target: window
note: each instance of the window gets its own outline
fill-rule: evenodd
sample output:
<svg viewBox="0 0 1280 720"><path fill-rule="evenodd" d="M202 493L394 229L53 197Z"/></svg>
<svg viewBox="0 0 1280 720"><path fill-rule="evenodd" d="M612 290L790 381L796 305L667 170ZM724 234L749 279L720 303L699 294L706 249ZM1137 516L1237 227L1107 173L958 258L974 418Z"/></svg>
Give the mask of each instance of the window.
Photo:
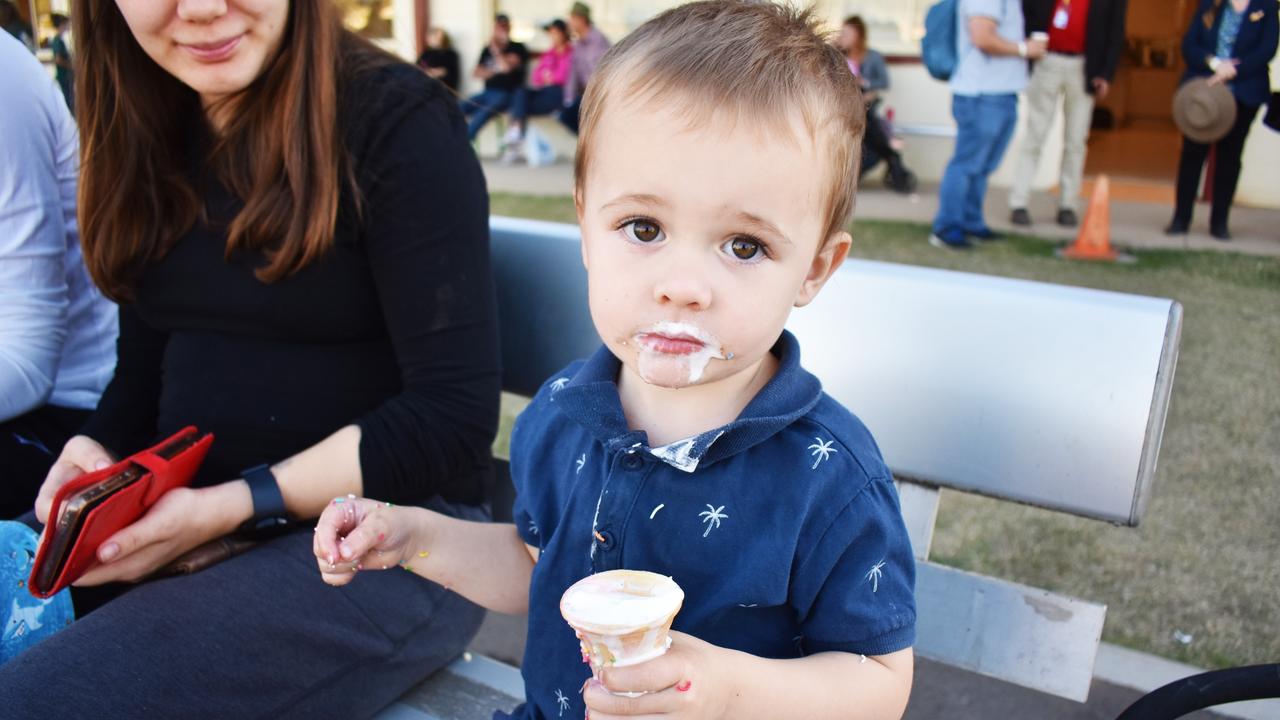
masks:
<svg viewBox="0 0 1280 720"><path fill-rule="evenodd" d="M849 15L860 15L867 26L868 46L885 55L901 55L918 56L920 52L920 40L924 33L924 16L927 9L938 0L838 0L829 4L839 11L832 16L832 23L839 23Z"/></svg>
<svg viewBox="0 0 1280 720"><path fill-rule="evenodd" d="M346 27L360 36L377 41L388 41L393 39L393 30L394 10L391 0L337 0L336 4Z"/></svg>

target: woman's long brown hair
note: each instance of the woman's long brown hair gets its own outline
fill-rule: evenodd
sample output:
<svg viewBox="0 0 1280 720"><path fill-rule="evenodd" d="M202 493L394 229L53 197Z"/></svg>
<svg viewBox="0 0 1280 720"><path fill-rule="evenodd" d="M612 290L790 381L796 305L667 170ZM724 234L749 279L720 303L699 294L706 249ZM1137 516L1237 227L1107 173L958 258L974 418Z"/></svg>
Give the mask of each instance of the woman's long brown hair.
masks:
<svg viewBox="0 0 1280 720"><path fill-rule="evenodd" d="M127 301L145 266L163 256L204 212L203 200L192 182L192 168L209 162L219 180L245 205L229 226L226 253L263 252L268 260L256 273L261 280L271 283L301 269L332 247L342 185L353 177L340 136L338 105L340 83L354 65L369 66L390 58L343 30L330 0L292 0L280 50L248 88L227 100L234 107L213 142L193 158L194 138L211 134L197 93L158 66L137 43L113 0L81 0L72 5L77 36L76 105L81 137L81 167L78 208L83 257L92 276L106 296Z"/></svg>

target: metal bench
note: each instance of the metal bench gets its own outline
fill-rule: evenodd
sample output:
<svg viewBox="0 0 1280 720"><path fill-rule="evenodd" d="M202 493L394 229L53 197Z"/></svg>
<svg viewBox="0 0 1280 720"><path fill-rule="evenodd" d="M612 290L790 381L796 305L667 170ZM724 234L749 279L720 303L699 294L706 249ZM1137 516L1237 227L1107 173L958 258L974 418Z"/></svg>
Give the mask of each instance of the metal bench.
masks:
<svg viewBox="0 0 1280 720"><path fill-rule="evenodd" d="M1087 697L1105 614L1103 605L932 563L927 558L941 487L970 492L1122 525L1137 525L1149 499L1171 388L1181 328L1181 307L1175 301L1016 280L850 259L810 307L795 311L788 326L800 339L803 364L823 381L826 391L855 412L872 431L899 483L903 511L918 560L918 655L1081 702ZM530 396L548 376L599 346L589 315L578 233L575 226L495 217L491 223L494 268L497 279L506 391ZM518 671L483 657L467 657L427 680L378 716L384 720L488 718L495 707L514 705L523 694ZM499 484L495 512L510 508L510 482Z"/></svg>

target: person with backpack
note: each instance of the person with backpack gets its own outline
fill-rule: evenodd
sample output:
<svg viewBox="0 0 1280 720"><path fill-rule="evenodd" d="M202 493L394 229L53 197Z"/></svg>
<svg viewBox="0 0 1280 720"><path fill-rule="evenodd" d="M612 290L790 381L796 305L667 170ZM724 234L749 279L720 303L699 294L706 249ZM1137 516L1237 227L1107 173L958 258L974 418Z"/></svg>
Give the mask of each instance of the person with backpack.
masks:
<svg viewBox="0 0 1280 720"><path fill-rule="evenodd" d="M1017 115L1017 94L1026 86L1028 73L1026 60L1044 57L1047 42L1036 37L1026 41L1021 0L945 0L931 8L927 17L923 56L927 67L934 76L948 75L953 97L952 113L957 126L956 149L945 171L939 193L939 210L934 220L929 243L945 249L972 249L970 237L989 241L997 237L983 219L983 206L989 177L999 165L1014 133ZM947 27L954 28L954 46L947 47ZM954 53L947 63L947 50ZM950 63L950 73L941 72ZM948 15L954 18L954 25L947 21Z"/></svg>

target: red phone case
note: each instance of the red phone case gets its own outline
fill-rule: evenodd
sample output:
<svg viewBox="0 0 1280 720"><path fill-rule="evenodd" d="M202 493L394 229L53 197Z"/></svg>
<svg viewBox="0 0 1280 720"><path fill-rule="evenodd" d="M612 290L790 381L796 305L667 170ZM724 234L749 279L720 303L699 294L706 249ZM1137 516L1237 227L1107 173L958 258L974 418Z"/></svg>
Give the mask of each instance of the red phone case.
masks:
<svg viewBox="0 0 1280 720"><path fill-rule="evenodd" d="M82 576L97 563L97 551L100 545L117 532L138 520L165 493L174 488L189 485L212 443L213 436L209 433L168 461L154 452L172 443L198 434L196 427L187 427L155 446L124 459L110 467L77 477L60 488L52 503L48 526L42 537L33 565L28 588L34 596L44 598L50 597ZM70 495L128 469L133 465L141 466L147 471L141 478L109 496L85 515L78 537L74 538L66 561L49 588L37 587L36 580L45 562L53 562L48 557L60 511Z"/></svg>

